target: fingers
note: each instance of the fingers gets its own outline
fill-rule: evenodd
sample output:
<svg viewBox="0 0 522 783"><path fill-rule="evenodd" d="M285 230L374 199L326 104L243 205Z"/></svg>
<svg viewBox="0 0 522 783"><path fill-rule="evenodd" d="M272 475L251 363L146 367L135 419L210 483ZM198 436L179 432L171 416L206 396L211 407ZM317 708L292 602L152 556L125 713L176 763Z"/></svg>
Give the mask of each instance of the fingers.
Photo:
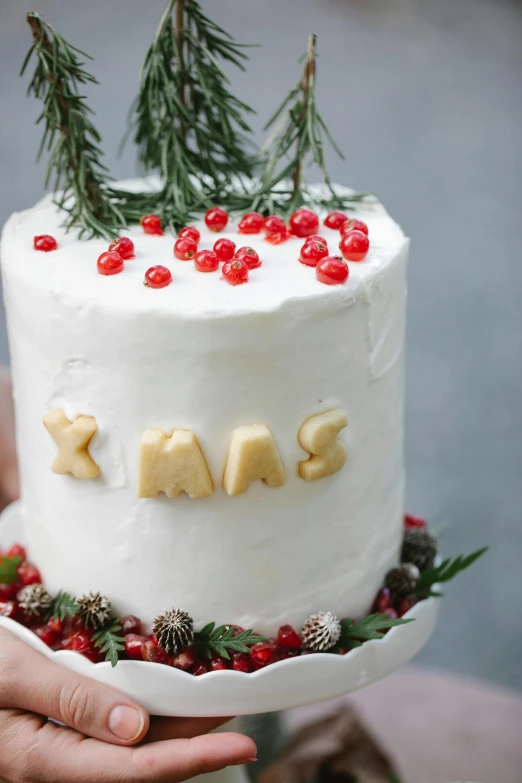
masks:
<svg viewBox="0 0 522 783"><path fill-rule="evenodd" d="M151 719L149 731L145 739L146 743L162 741L172 739L186 739L205 734L227 723L232 718L198 718L194 719L184 718L161 718L157 717Z"/></svg>
<svg viewBox="0 0 522 783"><path fill-rule="evenodd" d="M110 743L127 745L139 742L148 731L149 719L145 710L134 701L110 687L70 671L48 659L4 630L0 628L0 707L21 709L52 718L84 734Z"/></svg>
<svg viewBox="0 0 522 783"><path fill-rule="evenodd" d="M228 733L154 743L137 748L119 747L83 737L75 732L47 723L43 727L37 718L6 711L11 727L6 727L3 719L0 724L3 741L0 745L0 779L18 783L22 781L64 783L161 783L180 783L197 775L214 772L229 766L254 761L256 754L255 744L249 739L239 734Z"/></svg>

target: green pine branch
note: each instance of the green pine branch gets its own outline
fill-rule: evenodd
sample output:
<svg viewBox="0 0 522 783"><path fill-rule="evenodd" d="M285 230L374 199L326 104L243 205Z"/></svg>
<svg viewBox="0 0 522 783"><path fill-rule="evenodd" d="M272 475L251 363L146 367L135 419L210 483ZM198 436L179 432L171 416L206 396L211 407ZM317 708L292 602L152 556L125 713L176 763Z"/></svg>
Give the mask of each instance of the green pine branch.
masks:
<svg viewBox="0 0 522 783"><path fill-rule="evenodd" d="M100 648L102 653L106 653L105 660L110 662L113 668L117 665L119 658L119 653L125 649L124 644L124 637L119 634L121 627L120 623L115 623L93 634L93 642L96 647Z"/></svg>
<svg viewBox="0 0 522 783"><path fill-rule="evenodd" d="M199 632L196 632L194 639L195 644L201 653L210 658L213 652L226 659L230 658L229 652L233 651L250 654L250 647L254 644L267 641L267 638L254 634L251 630L247 630L237 633L235 628L222 625L216 628L214 623L210 623Z"/></svg>
<svg viewBox="0 0 522 783"><path fill-rule="evenodd" d="M377 639L381 639L387 630L393 627L399 626L413 622L413 619L391 618L385 613L367 615L357 620L350 618L341 621L341 637L331 652L337 652L340 648L349 649L362 646L365 641Z"/></svg>
<svg viewBox="0 0 522 783"><path fill-rule="evenodd" d="M0 556L0 584L13 584L18 578L17 570L23 559L21 556Z"/></svg>
<svg viewBox="0 0 522 783"><path fill-rule="evenodd" d="M118 200L106 184L107 170L102 160L103 156L100 146L101 136L91 120L92 111L87 104L83 92L86 85L98 83L95 77L86 70L80 57L91 59L88 55L67 42L58 32L37 13L32 12L26 16L33 35L33 43L22 65L21 74L25 73L32 59L36 61L35 69L28 88L28 94L42 101L43 107L37 122L44 126L38 158L46 151L49 155L45 185L52 184L58 206L66 212L65 228L78 227L80 237L104 237L111 240L127 223Z"/></svg>
<svg viewBox="0 0 522 783"><path fill-rule="evenodd" d="M244 117L253 110L231 93L229 79L223 67L224 62L242 69L247 58L242 44L235 43L228 33L207 17L196 0L169 0L144 61L141 72L139 92L131 110L130 130L139 149L139 159L146 171L155 170L159 172L164 183L161 192L150 198L165 224L177 229L193 211L201 211L220 201L220 191L231 187L234 176L252 176L253 160L248 150L250 128Z"/></svg>
<svg viewBox="0 0 522 783"><path fill-rule="evenodd" d="M49 617L63 621L68 617L75 617L81 607L78 604L75 597L69 593L64 591L60 591L55 600Z"/></svg>
<svg viewBox="0 0 522 783"><path fill-rule="evenodd" d="M484 547L466 556L460 555L455 558L448 558L438 565L426 570L422 572L415 591L415 595L420 599L424 599L432 596L439 597L443 594L432 589L434 585L447 582L451 580L460 573L468 568L472 565L483 555L488 551L489 547Z"/></svg>

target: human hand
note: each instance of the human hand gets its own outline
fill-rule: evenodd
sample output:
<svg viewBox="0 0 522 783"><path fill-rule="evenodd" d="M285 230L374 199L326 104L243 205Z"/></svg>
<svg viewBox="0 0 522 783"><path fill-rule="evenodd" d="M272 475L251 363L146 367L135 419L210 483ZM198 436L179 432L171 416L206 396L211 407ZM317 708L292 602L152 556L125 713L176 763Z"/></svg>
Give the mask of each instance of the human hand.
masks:
<svg viewBox="0 0 522 783"><path fill-rule="evenodd" d="M215 719L182 719L150 718L136 702L112 688L67 670L34 650L4 629L0 629L0 780L13 783L176 783L230 766L255 761L256 745L246 737L236 733L205 734L226 721ZM70 728L56 725L41 716L49 716Z"/></svg>
<svg viewBox="0 0 522 783"><path fill-rule="evenodd" d="M0 366L0 511L7 505L18 497L19 490L18 483L18 473L15 440L14 415L10 377L8 371Z"/></svg>

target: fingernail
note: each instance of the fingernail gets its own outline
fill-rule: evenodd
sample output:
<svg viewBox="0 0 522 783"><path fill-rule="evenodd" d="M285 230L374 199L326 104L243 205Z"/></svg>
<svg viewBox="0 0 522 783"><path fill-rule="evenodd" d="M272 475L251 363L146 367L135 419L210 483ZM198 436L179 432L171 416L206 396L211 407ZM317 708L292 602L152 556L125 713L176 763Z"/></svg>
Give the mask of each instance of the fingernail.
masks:
<svg viewBox="0 0 522 783"><path fill-rule="evenodd" d="M249 757L245 759L244 759L239 762L238 761L238 765L242 765L247 764L254 763L258 761L258 758L256 757Z"/></svg>
<svg viewBox="0 0 522 783"><path fill-rule="evenodd" d="M122 740L129 741L134 741L139 737L143 729L145 720L143 713L135 708L123 705L118 705L111 710L108 721L108 726L111 732L117 737Z"/></svg>

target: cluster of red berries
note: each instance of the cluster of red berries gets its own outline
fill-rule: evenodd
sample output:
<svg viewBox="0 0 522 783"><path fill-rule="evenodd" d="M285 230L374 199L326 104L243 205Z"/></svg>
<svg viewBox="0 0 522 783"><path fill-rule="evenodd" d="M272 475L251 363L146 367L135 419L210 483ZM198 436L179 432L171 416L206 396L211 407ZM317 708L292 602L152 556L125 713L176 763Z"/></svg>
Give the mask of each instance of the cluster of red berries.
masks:
<svg viewBox="0 0 522 783"><path fill-rule="evenodd" d="M179 669L196 676L214 671L226 669L249 673L285 659L310 654L304 647L299 633L290 625L280 627L276 637L250 646L249 653L231 651L229 660L214 653L211 659L203 656L195 645L186 646L178 655L172 655L159 645L154 635L144 635L141 621L136 616L128 615L119 620L125 648L122 654L123 659L158 663ZM64 620L52 618L44 623L41 619L26 616L17 599L18 593L24 587L42 582L38 569L27 560L25 549L19 545L15 545L1 555L5 557L20 557L21 561L17 568L17 580L11 584L0 584L0 615L13 619L32 630L44 643L54 650L72 650L80 653L95 663L103 661L105 657L93 643L93 631L85 627L77 617L69 617ZM371 611L386 614L391 618L402 617L419 599L412 595L399 598L395 597L384 587L378 592ZM423 519L406 514L404 518L404 529L427 527ZM237 626L230 626L238 634L245 630ZM338 654L345 655L350 650L340 649Z"/></svg>

